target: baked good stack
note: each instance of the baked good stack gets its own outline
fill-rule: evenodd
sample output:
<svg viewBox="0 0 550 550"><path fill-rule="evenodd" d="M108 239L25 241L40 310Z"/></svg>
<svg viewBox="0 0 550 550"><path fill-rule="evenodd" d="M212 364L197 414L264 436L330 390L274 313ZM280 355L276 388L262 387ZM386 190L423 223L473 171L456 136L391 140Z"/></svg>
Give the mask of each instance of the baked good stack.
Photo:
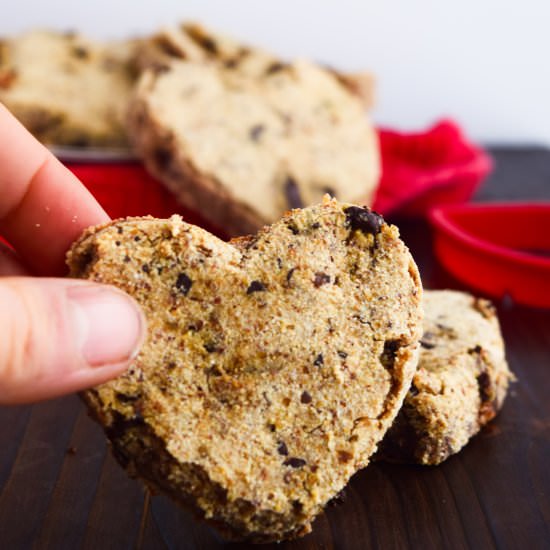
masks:
<svg viewBox="0 0 550 550"><path fill-rule="evenodd" d="M149 325L149 339L126 374L82 395L94 417L103 425L119 463L133 476L141 478L155 491L163 491L216 527L229 539L265 542L298 537L310 531L313 519L359 469L366 467L376 451L375 459L436 465L458 451L500 410L511 379L498 322L491 303L457 291L426 291L424 298L416 266L394 227L371 210L325 198L321 205L292 211L257 234L225 242L178 219L130 218L87 230L67 256L72 275L118 286L133 296L143 308Z"/></svg>
<svg viewBox="0 0 550 550"><path fill-rule="evenodd" d="M461 449L501 408L512 376L505 361L504 346L494 308L486 300L451 291L423 291L417 268L397 229L368 207L376 189L380 168L376 134L366 113L372 102L372 78L367 74L345 74L303 59L289 61L191 23L115 45L98 44L79 35L38 31L0 43L0 98L43 142L80 148L133 146L145 166L186 205L236 239L227 243L181 219L127 218L87 230L67 254L71 275L118 286L133 296L145 311L150 336L124 376L82 394L91 413L105 429L116 458L127 471L207 520L229 538L256 542L277 541L304 535L325 505L341 491L352 475L374 459L436 465Z"/></svg>
<svg viewBox="0 0 550 550"><path fill-rule="evenodd" d="M132 145L150 172L169 188L185 207L196 211L229 236L243 235L275 221L288 209L318 203L326 192L342 201L371 204L381 171L376 133L365 112L372 102L372 78L368 73L344 74L304 59L287 62L271 54L192 24L183 25L153 35L117 44L100 44L79 35L37 31L4 41L0 50L0 99L41 140L48 144L80 147Z"/></svg>

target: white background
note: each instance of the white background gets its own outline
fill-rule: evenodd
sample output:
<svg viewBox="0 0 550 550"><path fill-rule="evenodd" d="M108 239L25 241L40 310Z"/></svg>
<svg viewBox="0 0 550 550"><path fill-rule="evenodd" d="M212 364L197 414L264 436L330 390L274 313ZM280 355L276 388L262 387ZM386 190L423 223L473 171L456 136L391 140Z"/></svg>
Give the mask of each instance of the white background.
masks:
<svg viewBox="0 0 550 550"><path fill-rule="evenodd" d="M182 19L194 19L280 53L284 56L307 56L347 70L370 69L377 75L377 102L373 117L379 124L407 130L422 129L444 115L455 118L474 139L486 143L550 143L550 0L544 0L438 0L380 0L376 1L344 0L158 0L151 2L124 0L78 2L74 0L9 0L1 0L5 4L0 22L0 35L13 34L36 26L79 30L98 38L117 38L147 32Z"/></svg>

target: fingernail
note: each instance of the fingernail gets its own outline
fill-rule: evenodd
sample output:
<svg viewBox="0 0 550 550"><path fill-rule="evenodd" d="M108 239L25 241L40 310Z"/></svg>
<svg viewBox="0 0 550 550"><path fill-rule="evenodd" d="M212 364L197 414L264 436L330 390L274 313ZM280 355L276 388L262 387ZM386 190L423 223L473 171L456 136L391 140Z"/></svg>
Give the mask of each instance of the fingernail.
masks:
<svg viewBox="0 0 550 550"><path fill-rule="evenodd" d="M139 350L144 336L145 322L142 314L136 303L124 293L111 288L89 285L79 285L68 288L68 295L73 313L77 341L86 362L91 366L102 366L124 362L133 358Z"/></svg>

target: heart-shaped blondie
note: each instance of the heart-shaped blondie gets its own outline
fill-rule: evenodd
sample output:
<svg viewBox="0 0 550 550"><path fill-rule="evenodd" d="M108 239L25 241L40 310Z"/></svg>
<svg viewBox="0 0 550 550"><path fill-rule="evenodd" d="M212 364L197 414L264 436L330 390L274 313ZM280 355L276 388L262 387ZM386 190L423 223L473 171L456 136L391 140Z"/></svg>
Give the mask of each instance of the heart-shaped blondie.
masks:
<svg viewBox="0 0 550 550"><path fill-rule="evenodd" d="M326 199L322 205L291 211L279 221L252 236L225 242L177 217L166 220L139 218L121 220L86 231L68 254L71 275L117 285L138 300L148 320L148 339L127 373L113 381L84 393L84 398L110 438L115 456L127 470L212 522L228 537L262 541L281 540L309 532L311 521L359 468L364 467L397 413L414 374L421 327L421 285L417 269L396 228L370 210Z"/></svg>

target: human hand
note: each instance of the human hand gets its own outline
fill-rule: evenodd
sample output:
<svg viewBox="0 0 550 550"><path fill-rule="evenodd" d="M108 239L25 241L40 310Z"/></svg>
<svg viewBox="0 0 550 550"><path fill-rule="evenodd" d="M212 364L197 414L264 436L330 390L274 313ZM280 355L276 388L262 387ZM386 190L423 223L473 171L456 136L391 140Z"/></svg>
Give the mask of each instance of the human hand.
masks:
<svg viewBox="0 0 550 550"><path fill-rule="evenodd" d="M0 244L0 404L22 403L54 397L101 383L122 373L141 346L145 332L145 320L137 304L128 296L115 288L86 281L56 278L65 272L64 259L67 249L86 227L110 220L108 216L75 176L21 126L4 106L0 104L0 232L15 248L15 252Z"/></svg>

